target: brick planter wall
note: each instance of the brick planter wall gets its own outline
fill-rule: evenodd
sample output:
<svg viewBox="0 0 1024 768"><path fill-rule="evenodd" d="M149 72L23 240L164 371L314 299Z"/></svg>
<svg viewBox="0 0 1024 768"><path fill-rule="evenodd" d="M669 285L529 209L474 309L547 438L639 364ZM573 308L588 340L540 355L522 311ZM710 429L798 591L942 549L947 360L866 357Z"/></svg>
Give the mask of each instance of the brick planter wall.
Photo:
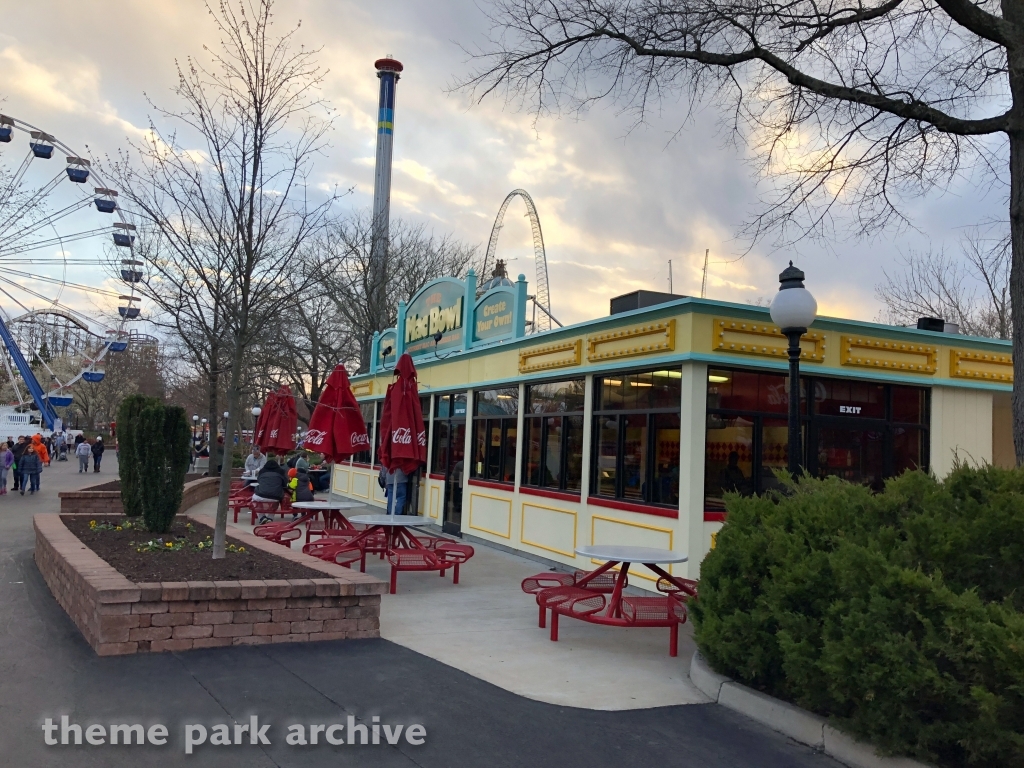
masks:
<svg viewBox="0 0 1024 768"><path fill-rule="evenodd" d="M58 493L61 513L66 514L119 515L123 514L120 491L92 491L84 489L75 491L63 491ZM181 506L178 513L183 512L201 501L214 497L218 494L219 477L195 480L185 484Z"/></svg>
<svg viewBox="0 0 1024 768"><path fill-rule="evenodd" d="M57 513L35 515L35 561L53 595L100 656L280 642L296 642L379 637L380 595L388 588L384 581L265 541L240 530L232 530L230 535L251 548L257 548L322 572L324 578L254 581L132 583L84 545L63 523ZM212 518L197 515L191 519L211 526Z"/></svg>

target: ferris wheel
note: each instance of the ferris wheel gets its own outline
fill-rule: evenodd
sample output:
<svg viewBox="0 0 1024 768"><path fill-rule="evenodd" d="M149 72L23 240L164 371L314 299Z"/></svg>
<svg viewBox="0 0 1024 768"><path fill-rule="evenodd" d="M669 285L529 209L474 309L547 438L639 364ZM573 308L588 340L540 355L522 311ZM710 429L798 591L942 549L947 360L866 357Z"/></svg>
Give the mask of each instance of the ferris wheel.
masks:
<svg viewBox="0 0 1024 768"><path fill-rule="evenodd" d="M133 336L129 323L140 318L138 287L143 278L142 264L133 254L135 231L118 204L116 191L108 187L90 161L51 134L21 120L0 114L0 341L6 351L0 376L11 383L4 395L7 405L38 410L46 428L53 429L57 408L72 405L75 387L102 382L107 354L125 352ZM109 318L91 303L99 300L109 305ZM117 275L120 282L113 291L106 278ZM119 257L111 258L103 248L110 243Z"/></svg>

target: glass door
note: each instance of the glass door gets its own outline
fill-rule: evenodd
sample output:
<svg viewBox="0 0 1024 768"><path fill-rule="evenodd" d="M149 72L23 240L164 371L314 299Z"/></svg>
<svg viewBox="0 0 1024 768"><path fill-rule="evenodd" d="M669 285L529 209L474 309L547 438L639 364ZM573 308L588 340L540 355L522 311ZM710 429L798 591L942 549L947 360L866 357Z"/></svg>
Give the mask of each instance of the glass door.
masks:
<svg viewBox="0 0 1024 768"><path fill-rule="evenodd" d="M442 527L445 532L459 535L461 531L461 520L465 466L466 410L466 395L462 394L438 395L435 405L433 460L431 470L433 474L442 476L444 480L444 492L442 518Z"/></svg>

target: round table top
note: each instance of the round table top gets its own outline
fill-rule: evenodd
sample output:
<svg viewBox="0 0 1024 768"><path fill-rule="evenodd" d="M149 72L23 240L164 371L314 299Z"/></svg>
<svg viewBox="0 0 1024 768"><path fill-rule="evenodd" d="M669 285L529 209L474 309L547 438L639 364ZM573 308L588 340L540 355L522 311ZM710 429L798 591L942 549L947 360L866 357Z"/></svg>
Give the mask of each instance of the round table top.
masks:
<svg viewBox="0 0 1024 768"><path fill-rule="evenodd" d="M348 502L335 502L324 500L293 502L290 507L297 509L314 510L340 510L357 508L364 506L363 504Z"/></svg>
<svg viewBox="0 0 1024 768"><path fill-rule="evenodd" d="M576 554L598 560L637 563L679 563L688 561L688 556L664 549L638 546L618 545L590 545L575 548Z"/></svg>
<svg viewBox="0 0 1024 768"><path fill-rule="evenodd" d="M349 522L355 524L360 524L372 526L398 526L413 527L426 525L430 523L430 519L424 516L396 515L379 514L377 515L368 515L354 516L349 518Z"/></svg>

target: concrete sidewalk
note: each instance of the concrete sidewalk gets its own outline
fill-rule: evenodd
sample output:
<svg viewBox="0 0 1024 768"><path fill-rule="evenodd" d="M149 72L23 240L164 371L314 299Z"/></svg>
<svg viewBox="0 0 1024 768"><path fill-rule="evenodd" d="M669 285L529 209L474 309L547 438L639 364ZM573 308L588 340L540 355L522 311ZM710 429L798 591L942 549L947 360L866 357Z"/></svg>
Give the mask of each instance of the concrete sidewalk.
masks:
<svg viewBox="0 0 1024 768"><path fill-rule="evenodd" d="M43 494L0 498L0 720L1 764L37 768L153 768L169 766L321 767L336 766L511 768L646 768L651 765L687 768L839 768L835 762L717 705L669 706L613 712L550 704L524 697L389 640L349 641L97 658L48 591L32 561L32 513L57 510L56 490L90 485L113 474L81 476L59 467L43 475ZM524 642L549 643L535 624L531 598L481 578L485 572L502 582L527 566L481 552L479 562L489 565L474 577L472 560L464 586L426 574L404 574L394 603L393 632L415 635L411 641L444 645L444 633L402 623L401 612L427 603L457 619L464 607L443 604L454 595L501 600L502 610L522 610L522 616L481 618L476 645L462 646L461 654L486 653L489 642L497 645L503 622ZM349 714L367 725L378 715L383 723L424 724L428 735L424 746L287 746L283 740L287 724L343 722ZM168 746L44 746L42 720L63 715L81 724L131 722L166 724L171 734ZM244 723L253 715L272 725L270 746L201 747L189 757L182 752L185 723ZM581 642L589 655L598 651L585 636L566 636L554 649L572 656ZM650 640L652 652L667 657L667 638L656 632ZM548 688L565 690L570 683L555 683ZM673 662L683 676L683 656Z"/></svg>
<svg viewBox="0 0 1024 768"><path fill-rule="evenodd" d="M601 710L622 710L709 702L689 680L687 669L695 648L689 623L681 628L678 658L669 657L669 629L604 627L563 618L557 643L549 640L549 631L538 628L538 611L534 597L521 592L520 583L526 577L546 570L544 566L523 557L474 543L476 555L461 569L459 585L453 585L450 574L443 579L433 572L400 572L397 595L384 595L381 608L381 636L514 693L547 703ZM387 562L371 556L366 571L388 581L391 572ZM192 509L213 516L217 505L213 498ZM249 518L239 517L238 528L250 531ZM293 543L293 549L301 549L301 541Z"/></svg>

